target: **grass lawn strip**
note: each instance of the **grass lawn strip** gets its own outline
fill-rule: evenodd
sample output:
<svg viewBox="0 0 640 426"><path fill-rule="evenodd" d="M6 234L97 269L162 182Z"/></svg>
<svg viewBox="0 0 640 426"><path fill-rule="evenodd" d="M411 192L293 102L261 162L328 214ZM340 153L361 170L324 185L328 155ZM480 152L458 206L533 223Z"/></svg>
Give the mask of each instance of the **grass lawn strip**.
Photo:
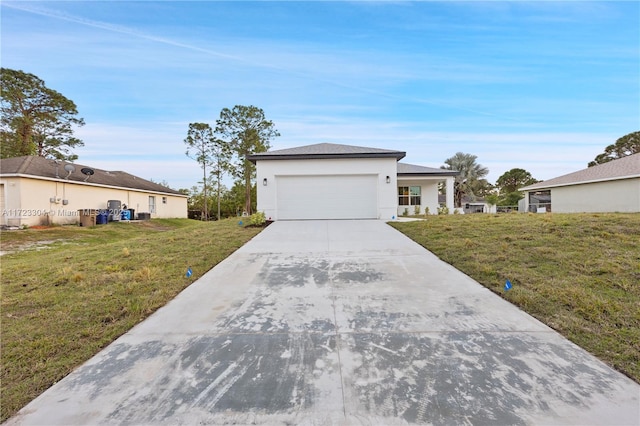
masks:
<svg viewBox="0 0 640 426"><path fill-rule="evenodd" d="M562 334L572 341L636 381L640 383L640 214L549 214L489 214L432 216L423 221L391 223L394 227L445 261ZM513 288L508 291L503 290L506 278L512 282Z"/></svg>
<svg viewBox="0 0 640 426"><path fill-rule="evenodd" d="M55 227L49 229L1 232L2 250L11 252L2 257L2 370L1 375L2 421L161 306L259 232L260 228L242 228L232 220L206 223L186 220L156 220L138 223L116 223L95 227ZM640 220L638 214L544 215L521 214L479 215L430 216L426 221L393 223L395 227L437 255L635 380L640 381ZM510 279L514 286L507 293L503 289L505 279ZM52 241L43 249L37 250L40 241ZM185 278L185 272L191 265L193 277Z"/></svg>
<svg viewBox="0 0 640 426"><path fill-rule="evenodd" d="M4 254L0 259L2 266L1 336L2 344L1 395L1 421L5 420L45 390L177 295L182 290L256 235L262 229L240 227L234 218L217 222L202 222L190 220L157 220L135 223L113 223L95 227L61 226L44 229L4 231L0 234ZM188 279L185 275L189 266L194 274ZM46 240L46 250L37 244Z"/></svg>

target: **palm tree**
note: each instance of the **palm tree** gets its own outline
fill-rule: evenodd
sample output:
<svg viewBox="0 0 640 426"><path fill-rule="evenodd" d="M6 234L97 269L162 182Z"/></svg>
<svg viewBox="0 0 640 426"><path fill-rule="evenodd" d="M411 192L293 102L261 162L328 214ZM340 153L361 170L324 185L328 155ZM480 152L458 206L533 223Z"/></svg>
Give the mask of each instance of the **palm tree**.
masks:
<svg viewBox="0 0 640 426"><path fill-rule="evenodd" d="M461 207L462 203L462 197L465 195L475 197L478 190L482 183L484 177L489 173L489 169L476 162L477 156L460 152L456 152L458 153L444 161L445 165L441 166L442 169L453 170L461 173L455 178L454 187L454 202L456 207Z"/></svg>

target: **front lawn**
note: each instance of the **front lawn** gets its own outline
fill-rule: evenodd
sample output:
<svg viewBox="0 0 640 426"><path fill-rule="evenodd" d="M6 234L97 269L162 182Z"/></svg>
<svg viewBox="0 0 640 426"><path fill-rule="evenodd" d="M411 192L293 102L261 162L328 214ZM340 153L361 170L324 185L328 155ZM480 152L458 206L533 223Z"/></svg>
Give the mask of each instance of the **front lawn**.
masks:
<svg viewBox="0 0 640 426"><path fill-rule="evenodd" d="M484 214L432 216L423 221L390 223L396 228L447 262L559 332L577 344L640 383L640 214L511 214ZM504 285L508 278L514 287L505 292Z"/></svg>
<svg viewBox="0 0 640 426"><path fill-rule="evenodd" d="M95 227L59 226L50 228L0 232L1 250L9 253L1 256L2 268L1 337L2 343L1 396L1 421L5 420L30 401L118 337L176 296L179 292L260 232L260 228L245 228L238 226L238 220L232 219L215 222L202 222L184 219L130 223L112 223ZM194 274L190 277L185 277L189 266Z"/></svg>

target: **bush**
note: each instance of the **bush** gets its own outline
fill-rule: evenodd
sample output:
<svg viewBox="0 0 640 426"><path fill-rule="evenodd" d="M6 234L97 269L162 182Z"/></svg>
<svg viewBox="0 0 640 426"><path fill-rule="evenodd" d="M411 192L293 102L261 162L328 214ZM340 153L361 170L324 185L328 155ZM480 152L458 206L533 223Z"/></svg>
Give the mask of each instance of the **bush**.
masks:
<svg viewBox="0 0 640 426"><path fill-rule="evenodd" d="M264 212L256 212L250 216L248 221L250 226L262 226L266 223L266 219L265 214Z"/></svg>
<svg viewBox="0 0 640 426"><path fill-rule="evenodd" d="M448 207L444 206L442 206L438 208L438 215L445 215L449 214L449 210Z"/></svg>
<svg viewBox="0 0 640 426"><path fill-rule="evenodd" d="M428 206L426 207L425 208L425 209L424 213L425 217L429 215L430 214L430 210Z"/></svg>
<svg viewBox="0 0 640 426"><path fill-rule="evenodd" d="M419 215L420 214L420 210L421 210L419 205L416 205L414 208L414 213L415 215Z"/></svg>
<svg viewBox="0 0 640 426"><path fill-rule="evenodd" d="M409 212L408 213L408 208L405 208L402 214L402 216L406 216L404 217L408 216Z"/></svg>

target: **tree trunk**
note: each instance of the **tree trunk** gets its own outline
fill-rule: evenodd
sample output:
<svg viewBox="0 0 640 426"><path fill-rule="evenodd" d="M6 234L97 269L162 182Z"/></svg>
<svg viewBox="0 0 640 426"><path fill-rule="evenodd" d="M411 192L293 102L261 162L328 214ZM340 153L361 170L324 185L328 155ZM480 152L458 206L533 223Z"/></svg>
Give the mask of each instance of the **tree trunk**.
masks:
<svg viewBox="0 0 640 426"><path fill-rule="evenodd" d="M454 207L457 208L461 207L462 203L462 199L463 193L460 189L459 187L454 190Z"/></svg>
<svg viewBox="0 0 640 426"><path fill-rule="evenodd" d="M217 220L220 221L221 217L221 210L220 191L220 173L218 170L217 177Z"/></svg>
<svg viewBox="0 0 640 426"><path fill-rule="evenodd" d="M19 135L20 140L19 155L17 156L28 155L33 155L35 150L33 146L32 133L32 128L27 124L22 124Z"/></svg>
<svg viewBox="0 0 640 426"><path fill-rule="evenodd" d="M206 166L203 165L203 200L204 204L203 209L203 216L202 220L208 221L207 194L206 171Z"/></svg>

